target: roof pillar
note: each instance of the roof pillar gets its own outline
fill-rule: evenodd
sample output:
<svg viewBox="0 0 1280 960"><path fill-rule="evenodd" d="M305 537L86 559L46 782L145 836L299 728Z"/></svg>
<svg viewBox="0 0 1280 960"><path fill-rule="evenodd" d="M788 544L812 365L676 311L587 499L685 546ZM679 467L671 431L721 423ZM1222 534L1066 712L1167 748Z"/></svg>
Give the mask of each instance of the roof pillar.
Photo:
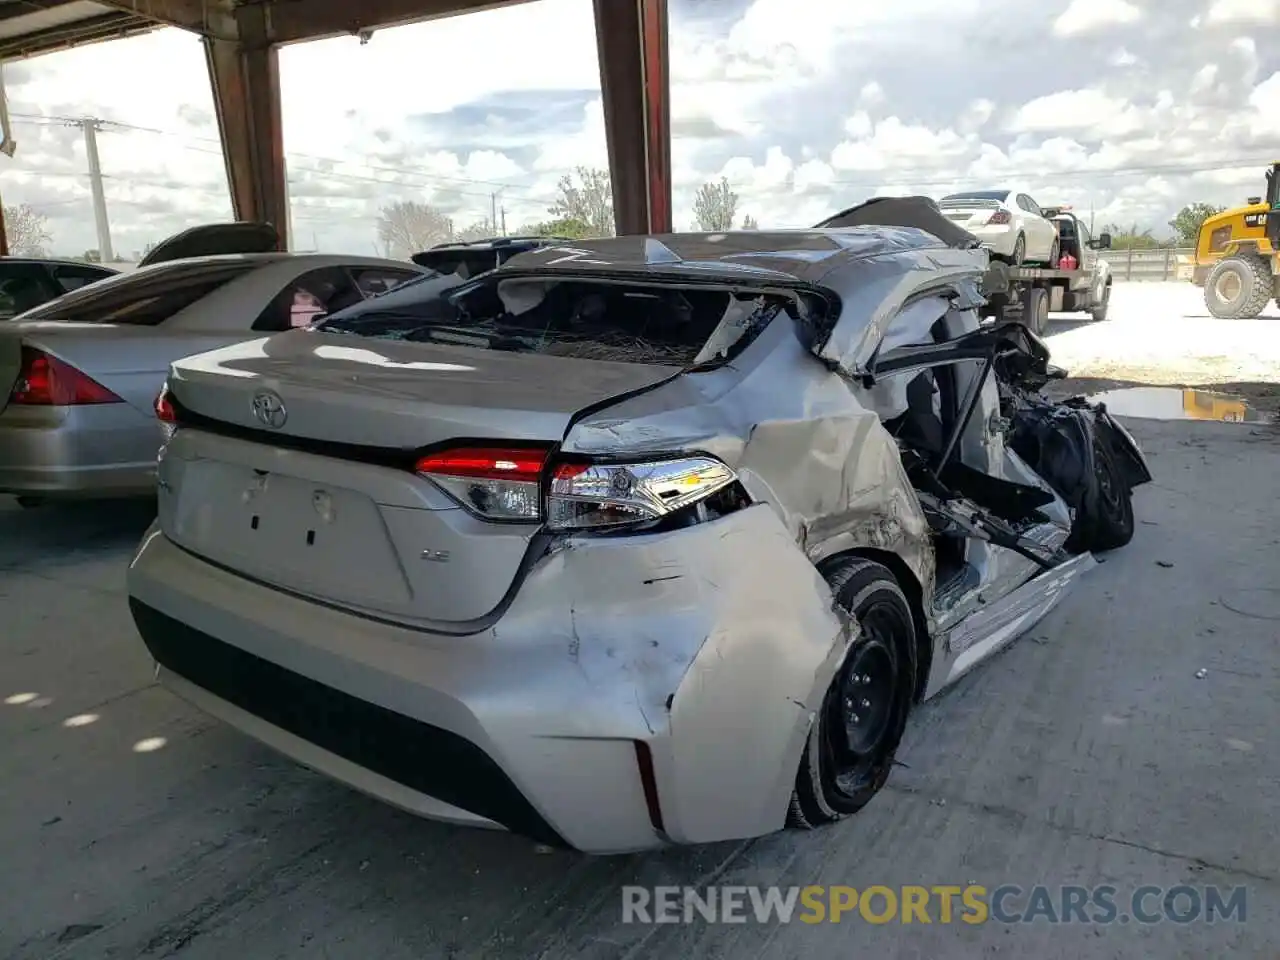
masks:
<svg viewBox="0 0 1280 960"><path fill-rule="evenodd" d="M287 249L289 221L277 47L268 42L263 8L256 5L236 9L238 39L203 38L235 218L242 221L260 221L272 224L281 236L282 248Z"/></svg>
<svg viewBox="0 0 1280 960"><path fill-rule="evenodd" d="M617 231L618 235L671 232L672 226L668 32L667 0L594 0L594 5L603 105Z"/></svg>

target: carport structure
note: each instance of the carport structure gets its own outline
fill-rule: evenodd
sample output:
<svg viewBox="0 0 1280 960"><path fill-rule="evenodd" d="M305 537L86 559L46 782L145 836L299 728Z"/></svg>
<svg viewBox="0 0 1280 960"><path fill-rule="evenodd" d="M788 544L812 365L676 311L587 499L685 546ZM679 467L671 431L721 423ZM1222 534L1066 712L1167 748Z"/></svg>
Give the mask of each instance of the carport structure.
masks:
<svg viewBox="0 0 1280 960"><path fill-rule="evenodd" d="M277 51L284 44L349 34L366 39L373 30L539 0L14 0L0 0L0 62L174 26L202 36L220 131L233 207L237 219L267 221L285 233L289 221ZM621 234L671 230L670 134L667 0L593 0L603 101L617 231ZM0 226L0 252L8 251Z"/></svg>

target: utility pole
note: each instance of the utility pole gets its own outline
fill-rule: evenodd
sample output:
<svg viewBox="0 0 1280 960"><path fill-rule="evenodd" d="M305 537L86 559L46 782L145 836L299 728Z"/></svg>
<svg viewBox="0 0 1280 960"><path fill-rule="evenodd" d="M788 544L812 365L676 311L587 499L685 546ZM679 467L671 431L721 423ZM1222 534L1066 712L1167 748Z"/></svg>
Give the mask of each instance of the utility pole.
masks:
<svg viewBox="0 0 1280 960"><path fill-rule="evenodd" d="M98 252L101 263L108 263L114 259L99 156L96 138L96 134L101 127L101 121L90 116L77 121L70 121L68 125L79 126L84 136L96 228L98 240Z"/></svg>
<svg viewBox="0 0 1280 960"><path fill-rule="evenodd" d="M500 211L501 233L503 237L507 237L506 215L505 206Z"/></svg>
<svg viewBox="0 0 1280 960"><path fill-rule="evenodd" d="M496 230L498 217L497 210L497 192L491 192L491 215L489 223L490 230Z"/></svg>

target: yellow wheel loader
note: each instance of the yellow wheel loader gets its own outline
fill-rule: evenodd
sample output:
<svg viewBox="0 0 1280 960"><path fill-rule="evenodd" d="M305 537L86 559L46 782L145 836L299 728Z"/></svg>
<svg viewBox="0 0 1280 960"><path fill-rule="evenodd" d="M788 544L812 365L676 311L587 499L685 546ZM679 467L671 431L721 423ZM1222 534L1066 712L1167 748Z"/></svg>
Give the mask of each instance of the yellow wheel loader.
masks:
<svg viewBox="0 0 1280 960"><path fill-rule="evenodd" d="M1270 302L1280 296L1280 162L1275 162L1266 173L1266 197L1250 197L1247 205L1228 210L1207 218L1200 228L1195 249L1193 282L1203 287L1206 306L1214 317L1225 319L1249 319L1257 317Z"/></svg>

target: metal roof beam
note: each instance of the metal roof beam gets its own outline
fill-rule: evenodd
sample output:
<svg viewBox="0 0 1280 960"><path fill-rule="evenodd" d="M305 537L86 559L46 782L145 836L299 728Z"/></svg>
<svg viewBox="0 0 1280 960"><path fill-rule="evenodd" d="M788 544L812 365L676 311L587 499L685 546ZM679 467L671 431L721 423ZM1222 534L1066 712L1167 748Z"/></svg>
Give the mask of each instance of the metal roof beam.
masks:
<svg viewBox="0 0 1280 960"><path fill-rule="evenodd" d="M181 28L207 36L233 40L237 37L237 28L231 0L93 0L99 4L136 15L159 24Z"/></svg>
<svg viewBox="0 0 1280 960"><path fill-rule="evenodd" d="M0 39L0 61L33 56L79 45L130 36L151 31L158 25L154 22L131 14L116 12L76 21L28 33Z"/></svg>
<svg viewBox="0 0 1280 960"><path fill-rule="evenodd" d="M361 0L360 4L342 0L250 0L237 8L237 15L257 9L264 13L269 42L288 43L344 35L355 35L379 29L510 6L530 0Z"/></svg>

